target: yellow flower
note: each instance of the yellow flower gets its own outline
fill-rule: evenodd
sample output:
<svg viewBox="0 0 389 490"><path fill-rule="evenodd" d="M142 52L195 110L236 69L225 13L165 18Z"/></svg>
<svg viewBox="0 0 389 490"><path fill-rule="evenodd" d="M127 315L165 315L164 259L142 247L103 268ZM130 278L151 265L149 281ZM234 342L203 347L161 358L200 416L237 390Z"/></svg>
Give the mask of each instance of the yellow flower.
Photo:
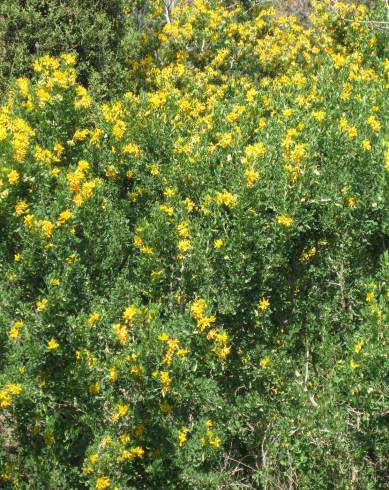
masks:
<svg viewBox="0 0 389 490"><path fill-rule="evenodd" d="M66 54L62 54L61 57L65 62L66 64L71 66L75 65L77 59L75 54L71 53L64 53Z"/></svg>
<svg viewBox="0 0 389 490"><path fill-rule="evenodd" d="M123 313L123 318L126 323L132 323L134 320L136 316L138 310L136 306L137 305L132 304L125 309Z"/></svg>
<svg viewBox="0 0 389 490"><path fill-rule="evenodd" d="M128 433L124 433L120 435L120 440L123 445L127 444L131 441L131 437Z"/></svg>
<svg viewBox="0 0 389 490"><path fill-rule="evenodd" d="M326 114L324 111L314 111L310 114L312 114L313 118L317 120L318 122L322 122L325 118Z"/></svg>
<svg viewBox="0 0 389 490"><path fill-rule="evenodd" d="M214 437L210 438L209 439L209 444L216 448L220 447L220 442L221 444L220 438L216 437L217 438Z"/></svg>
<svg viewBox="0 0 389 490"><path fill-rule="evenodd" d="M185 202L186 207L188 211L188 212L192 212L195 207L195 203L189 198L186 198L184 202ZM388 170L389 168L389 162L388 164ZM388 153L389 155L389 152Z"/></svg>
<svg viewBox="0 0 389 490"><path fill-rule="evenodd" d="M381 124L377 118L373 115L368 117L367 122L370 126L374 132L379 132L380 128L381 128Z"/></svg>
<svg viewBox="0 0 389 490"><path fill-rule="evenodd" d="M354 126L349 128L348 129L348 138L351 140L355 138L358 134L358 131L356 127Z"/></svg>
<svg viewBox="0 0 389 490"><path fill-rule="evenodd" d="M246 186L248 187L252 187L255 182L259 179L259 173L252 169L247 169L245 172L246 182Z"/></svg>
<svg viewBox="0 0 389 490"><path fill-rule="evenodd" d="M266 149L265 145L262 143L258 143L256 144L247 146L245 149L245 157L242 161L246 163L254 159L259 158L265 155L267 150Z"/></svg>
<svg viewBox="0 0 389 490"><path fill-rule="evenodd" d="M51 284L54 286L56 286L60 285L60 281L61 282L59 278L54 278L51 280Z"/></svg>
<svg viewBox="0 0 389 490"><path fill-rule="evenodd" d="M65 210L60 213L56 224L57 226L61 226L73 216L73 213L68 210Z"/></svg>
<svg viewBox="0 0 389 490"><path fill-rule="evenodd" d="M122 417L126 415L128 411L129 408L128 405L119 405L121 404L117 405L117 413L119 417Z"/></svg>
<svg viewBox="0 0 389 490"><path fill-rule="evenodd" d="M168 187L164 192L164 195L169 198L169 197L173 197L175 195L175 191L172 187Z"/></svg>
<svg viewBox="0 0 389 490"><path fill-rule="evenodd" d="M184 253L192 247L192 243L190 240L186 239L182 240L181 239L178 243L178 250L182 253Z"/></svg>
<svg viewBox="0 0 389 490"><path fill-rule="evenodd" d="M271 361L272 360L268 358L264 358L262 359L261 359L259 363L261 368L265 369L270 365Z"/></svg>
<svg viewBox="0 0 389 490"><path fill-rule="evenodd" d="M178 437L179 444L180 448L187 440L187 435L189 431L190 430L186 427L182 427L180 430Z"/></svg>
<svg viewBox="0 0 389 490"><path fill-rule="evenodd" d="M135 375L140 376L143 374L143 369L138 365L133 365L130 372Z"/></svg>
<svg viewBox="0 0 389 490"><path fill-rule="evenodd" d="M96 463L96 462L98 458L98 454L96 453L91 455L90 454L89 459L93 464Z"/></svg>
<svg viewBox="0 0 389 490"><path fill-rule="evenodd" d="M109 369L109 377L110 381L115 382L117 381L118 377L118 372L116 368L114 367L113 367Z"/></svg>
<svg viewBox="0 0 389 490"><path fill-rule="evenodd" d="M52 339L48 342L48 348L51 350L55 350L59 348L60 345L54 338L50 338Z"/></svg>
<svg viewBox="0 0 389 490"><path fill-rule="evenodd" d="M360 368L360 364L356 363L353 359L350 362L350 368L354 370L358 368Z"/></svg>
<svg viewBox="0 0 389 490"><path fill-rule="evenodd" d="M283 215L278 215L276 219L277 219L277 223L283 226L288 227L292 225L294 221L292 217L290 217Z"/></svg>
<svg viewBox="0 0 389 490"><path fill-rule="evenodd" d="M100 315L98 313L94 312L92 312L87 321L87 324L89 327L93 327L98 320L100 319Z"/></svg>
<svg viewBox="0 0 389 490"><path fill-rule="evenodd" d="M282 113L284 117L290 117L293 113L293 109L289 108L285 108L287 109L284 109Z"/></svg>
<svg viewBox="0 0 389 490"><path fill-rule="evenodd" d="M355 197L354 196L347 198L347 203L349 207L354 208L356 206L356 202L357 202Z"/></svg>
<svg viewBox="0 0 389 490"><path fill-rule="evenodd" d="M108 447L112 443L112 439L111 436L105 436L102 440L100 444L101 447L104 448Z"/></svg>
<svg viewBox="0 0 389 490"><path fill-rule="evenodd" d="M96 482L96 490L103 490L110 487L110 481L109 477L105 476L102 476L98 478Z"/></svg>
<svg viewBox="0 0 389 490"><path fill-rule="evenodd" d="M174 208L170 206L164 205L160 205L160 210L164 212L169 216L173 216L174 212Z"/></svg>
<svg viewBox="0 0 389 490"><path fill-rule="evenodd" d="M19 333L19 329L15 328L15 326L12 326L9 331L8 333L9 337L13 340L15 340L18 338L20 331Z"/></svg>
<svg viewBox="0 0 389 490"><path fill-rule="evenodd" d="M226 206L227 207L233 207L235 204L237 199L237 195L231 193L226 191L222 192L224 193L216 193L216 199L218 203Z"/></svg>
<svg viewBox="0 0 389 490"><path fill-rule="evenodd" d="M90 393L95 395L99 393L100 391L100 383L98 382L95 383L89 386L89 391Z"/></svg>
<svg viewBox="0 0 389 490"><path fill-rule="evenodd" d="M20 173L15 170L13 170L9 172L7 177L10 184L13 185L17 184L20 178Z"/></svg>
<svg viewBox="0 0 389 490"><path fill-rule="evenodd" d="M38 300L36 303L36 311L40 312L48 309L48 300L46 299L41 299L43 300Z"/></svg>
<svg viewBox="0 0 389 490"><path fill-rule="evenodd" d="M137 144L129 143L123 147L123 153L126 154L130 154L138 157L139 156L141 155L141 149Z"/></svg>
<svg viewBox="0 0 389 490"><path fill-rule="evenodd" d="M26 212L28 208L28 203L27 205L26 201L19 201L15 206L15 214L16 216L20 216Z"/></svg>
<svg viewBox="0 0 389 490"><path fill-rule="evenodd" d="M223 247L224 243L222 239L219 238L214 241L214 247L215 249L219 249Z"/></svg>
<svg viewBox="0 0 389 490"><path fill-rule="evenodd" d="M42 220L38 222L40 226L44 235L48 237L51 237L53 232L54 224L52 223L48 220Z"/></svg>
<svg viewBox="0 0 389 490"><path fill-rule="evenodd" d="M126 326L124 325L119 324L115 324L113 327L118 340L121 345L123 345L127 342L128 336L128 331Z"/></svg>
<svg viewBox="0 0 389 490"><path fill-rule="evenodd" d="M361 145L364 150L369 151L371 150L372 146L371 147L371 142L368 140L366 139L362 141Z"/></svg>
<svg viewBox="0 0 389 490"><path fill-rule="evenodd" d="M372 292L368 292L365 299L367 301L365 302L371 303L374 299L374 293Z"/></svg>
<svg viewBox="0 0 389 490"><path fill-rule="evenodd" d="M138 446L135 447L129 450L124 450L122 454L122 459L126 460L130 459L131 460L136 458L143 458L144 454L144 451L142 447Z"/></svg>
<svg viewBox="0 0 389 490"><path fill-rule="evenodd" d="M201 320L203 313L205 309L206 305L205 301L203 299L199 298L200 299L195 300L192 305L191 308L192 315L197 321Z"/></svg>
<svg viewBox="0 0 389 490"><path fill-rule="evenodd" d="M264 311L268 309L270 305L270 301L266 298L263 298L259 301L258 305L259 309Z"/></svg>
<svg viewBox="0 0 389 490"><path fill-rule="evenodd" d="M152 164L150 167L150 171L151 175L155 176L159 174L159 165L157 164Z"/></svg>
<svg viewBox="0 0 389 490"><path fill-rule="evenodd" d="M361 350L364 344L364 340L360 340L355 344L354 348L354 352L358 354Z"/></svg>
<svg viewBox="0 0 389 490"><path fill-rule="evenodd" d="M76 141L83 141L87 138L89 131L88 129L81 129L83 130L77 129L74 134L73 136L73 140Z"/></svg>
<svg viewBox="0 0 389 490"><path fill-rule="evenodd" d="M177 231L179 236L183 238L188 238L190 234L189 235L188 223L184 222L181 222L177 227Z"/></svg>

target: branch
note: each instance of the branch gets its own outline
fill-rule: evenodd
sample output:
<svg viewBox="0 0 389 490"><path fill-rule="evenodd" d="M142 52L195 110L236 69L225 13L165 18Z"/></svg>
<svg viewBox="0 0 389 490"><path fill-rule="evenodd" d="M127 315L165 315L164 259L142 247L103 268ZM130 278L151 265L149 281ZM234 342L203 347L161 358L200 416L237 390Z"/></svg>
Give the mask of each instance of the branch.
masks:
<svg viewBox="0 0 389 490"><path fill-rule="evenodd" d="M355 23L361 24L370 25L374 27L386 29L389 29L389 0L385 0L385 1L387 8L387 16L388 20L386 21L363 20L359 20L346 18L341 15L337 10L334 4L336 0L332 0L332 5L330 5L330 8L333 13L344 22Z"/></svg>

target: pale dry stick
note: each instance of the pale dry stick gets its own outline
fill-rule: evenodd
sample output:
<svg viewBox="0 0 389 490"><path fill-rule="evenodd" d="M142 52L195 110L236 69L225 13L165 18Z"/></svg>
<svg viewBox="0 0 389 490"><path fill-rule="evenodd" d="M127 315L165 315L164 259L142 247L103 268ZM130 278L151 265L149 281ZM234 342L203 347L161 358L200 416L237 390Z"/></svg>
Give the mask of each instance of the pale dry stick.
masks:
<svg viewBox="0 0 389 490"><path fill-rule="evenodd" d="M304 392L307 392L308 390L307 385L309 374L309 347L307 347L306 352L306 361L305 368L304 387Z"/></svg>
<svg viewBox="0 0 389 490"><path fill-rule="evenodd" d="M341 297L341 305L344 310L346 308L346 304L345 300L344 291L345 282L344 279L344 264L343 260L342 260L339 271L337 271L337 273L339 281L339 285Z"/></svg>
<svg viewBox="0 0 389 490"><path fill-rule="evenodd" d="M255 472L255 468L251 467L251 466L246 464L241 461L235 459L227 455L225 457L229 460L234 462L249 469L254 472Z"/></svg>
<svg viewBox="0 0 389 490"><path fill-rule="evenodd" d="M340 292L340 299L341 307L346 310L346 304L344 291L345 287L344 272L344 265L343 258L342 260L339 267L335 265L334 271L337 277L338 281L338 282L333 281L329 281L329 283L327 284L333 285L338 287ZM329 261L333 264L334 264L334 262L331 257L329 257ZM343 252L343 245L341 245L341 248Z"/></svg>
<svg viewBox="0 0 389 490"><path fill-rule="evenodd" d="M308 388L307 385L309 377L309 357L310 353L309 351L309 347L307 347L306 352L305 373L304 377L304 381L297 381L296 379L297 384L302 385L303 385L303 392L306 393L308 392ZM319 404L315 400L313 395L309 395L308 398L311 403L315 408L319 408ZM298 370L296 370L295 373L296 377L299 378L300 374Z"/></svg>
<svg viewBox="0 0 389 490"><path fill-rule="evenodd" d="M185 309L184 292L184 273L185 267L184 262L183 260L180 269L180 314L183 314Z"/></svg>
<svg viewBox="0 0 389 490"><path fill-rule="evenodd" d="M261 446L262 464L262 468L266 468L267 466L267 453L265 449L265 443L267 439L267 432L269 429L269 425L265 431L262 441ZM266 490L268 489L267 482L266 480L264 483L264 490Z"/></svg>
<svg viewBox="0 0 389 490"><path fill-rule="evenodd" d="M175 0L164 0L165 16L165 17L167 24L170 24L171 22L171 14L173 9L175 5Z"/></svg>

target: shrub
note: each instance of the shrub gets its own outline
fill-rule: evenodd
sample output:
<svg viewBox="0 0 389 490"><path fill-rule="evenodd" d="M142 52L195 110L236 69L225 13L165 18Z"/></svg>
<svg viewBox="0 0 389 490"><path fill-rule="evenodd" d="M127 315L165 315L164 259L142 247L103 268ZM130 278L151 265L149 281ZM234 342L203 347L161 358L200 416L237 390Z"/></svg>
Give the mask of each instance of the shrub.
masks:
<svg viewBox="0 0 389 490"><path fill-rule="evenodd" d="M121 0L116 0L108 2L87 0L62 2L57 0L40 1L36 0L23 1L14 0L2 3L2 20L0 31L0 48L2 52L0 87L3 91L11 77L30 76L32 63L36 57L48 54L55 56L63 52L71 52L78 55L78 72L80 82L93 88L95 93L100 96L112 95L119 92L125 80L126 71L125 62L125 54L121 46L125 33L125 17Z"/></svg>
<svg viewBox="0 0 389 490"><path fill-rule="evenodd" d="M145 74L143 88L105 104L97 103L76 79L75 58L67 54L54 58L45 55L34 63L35 77L18 79L0 113L1 334L0 408L2 429L1 478L9 488L89 488L156 489L291 488L306 489L383 488L385 481L387 398L385 382L389 276L387 196L389 162L386 129L388 67L375 32L362 22L349 23L330 13L325 2L317 2L307 30L293 17L280 16L273 8L244 9L201 0L174 9L172 22L154 34L159 44L156 54L132 65L135 78ZM368 15L362 6L338 4L346 16L361 21Z"/></svg>

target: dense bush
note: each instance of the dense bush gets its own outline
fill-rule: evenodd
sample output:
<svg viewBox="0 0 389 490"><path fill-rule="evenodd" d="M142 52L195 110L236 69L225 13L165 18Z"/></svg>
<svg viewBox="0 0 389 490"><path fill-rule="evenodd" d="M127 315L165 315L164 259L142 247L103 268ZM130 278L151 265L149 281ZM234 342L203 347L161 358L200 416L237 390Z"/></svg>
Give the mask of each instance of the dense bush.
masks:
<svg viewBox="0 0 389 490"><path fill-rule="evenodd" d="M325 2L316 2L308 27L269 8L224 5L218 1L196 0L173 10L172 21L148 36L143 59L132 58L130 77L134 90L106 104L97 103L77 80L73 55L45 56L34 62L34 78L18 78L0 112L0 299L1 345L0 404L2 484L8 488L185 489L385 489L388 446L387 421L386 348L389 313L389 239L388 202L389 151L386 139L388 66L381 37L364 22L368 15L362 6L338 3L334 13Z"/></svg>
<svg viewBox="0 0 389 490"><path fill-rule="evenodd" d="M126 19L121 0L108 1L74 0L64 2L57 0L8 0L1 2L0 45L1 61L0 87L3 91L10 78L16 76L30 76L33 59L48 53L55 56L63 52L72 52L78 54L78 70L80 82L91 86L98 95L105 96L120 92L126 76L125 53L121 46L126 33L125 29Z"/></svg>

